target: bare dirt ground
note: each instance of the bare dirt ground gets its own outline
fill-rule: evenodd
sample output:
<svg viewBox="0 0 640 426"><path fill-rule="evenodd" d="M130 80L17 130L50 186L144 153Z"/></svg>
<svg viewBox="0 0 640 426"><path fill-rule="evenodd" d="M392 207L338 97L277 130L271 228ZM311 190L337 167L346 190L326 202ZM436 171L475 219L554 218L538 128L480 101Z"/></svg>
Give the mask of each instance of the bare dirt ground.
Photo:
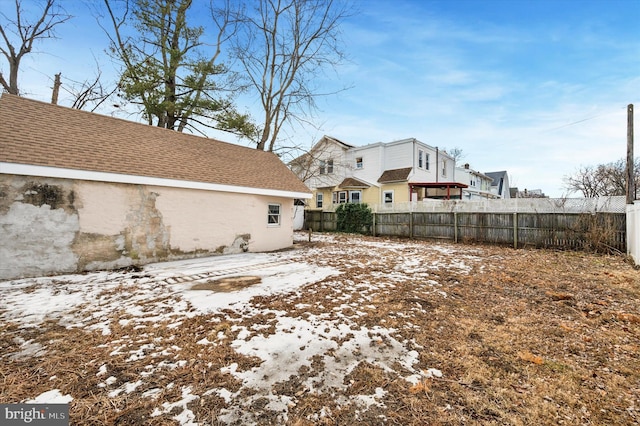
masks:
<svg viewBox="0 0 640 426"><path fill-rule="evenodd" d="M302 261L320 267L333 267L341 272L289 294L255 297L250 316L231 309L209 314L184 316L178 327L162 322L146 323L122 321L126 315L114 306L110 335L48 319L37 328L21 326L18 321L0 321L0 402L20 402L53 388L74 398L70 405L71 424L88 425L186 424L389 425L640 425L640 272L621 256L441 243L339 235L317 236L309 243L299 237L294 249L282 254L289 261ZM265 339L278 333L283 318L339 318L349 318L347 334L292 375L285 378L264 377L265 384L248 384L232 372L256 369L263 361L259 356L239 352L233 342L251 335ZM368 330L371 348L354 348L350 356L356 361L344 376L332 378L327 358L361 330ZM412 362L376 359L399 343L416 357ZM15 356L24 341L32 341L47 349L30 356ZM168 368L149 370L152 342L166 341L163 351L154 352L152 364ZM144 383L117 393L112 390L122 383ZM275 396L286 397L286 408L272 406ZM175 402L185 396L185 388L197 396L180 405ZM100 369L106 369L116 383L106 383ZM179 417L187 407L192 415L187 421ZM241 410L249 414L232 413L242 397ZM291 353L305 352L306 348L290 347ZM201 345L203 337L216 344ZM389 334L373 332L382 326ZM368 395L369 403L355 397ZM177 351L185 362L176 362ZM232 400L219 389L235 395ZM418 379L406 380L413 372Z"/></svg>

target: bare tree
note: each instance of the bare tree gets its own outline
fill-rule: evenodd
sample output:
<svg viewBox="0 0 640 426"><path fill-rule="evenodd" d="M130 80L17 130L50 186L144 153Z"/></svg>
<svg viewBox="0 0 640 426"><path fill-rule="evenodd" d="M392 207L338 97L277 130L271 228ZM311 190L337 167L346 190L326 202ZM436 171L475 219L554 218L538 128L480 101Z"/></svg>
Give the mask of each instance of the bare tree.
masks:
<svg viewBox="0 0 640 426"><path fill-rule="evenodd" d="M322 72L339 64L344 58L339 37L340 24L349 14L347 2L342 0L259 0L249 3L256 7L245 11L241 35L234 39L234 56L238 59L251 88L260 98L263 118L260 122L261 127L256 143L257 149L273 151L284 124L292 120L306 121L308 116L316 107L315 98L331 93L324 93L314 84Z"/></svg>
<svg viewBox="0 0 640 426"><path fill-rule="evenodd" d="M35 42L40 39L55 38L54 30L56 26L65 22L71 18L54 0L46 0L38 17L34 20L29 20L20 0L15 0L15 17L9 17L4 12L0 12L1 21L0 26L0 33L3 42L0 46L0 51L7 60L9 67L9 82L0 71L0 83L6 92L17 95L19 94L18 79L18 74L21 61L26 54L31 53Z"/></svg>
<svg viewBox="0 0 640 426"><path fill-rule="evenodd" d="M454 148L447 150L447 152L454 160L456 167L459 163L461 159L462 160L466 155L461 148L457 147L454 147Z"/></svg>
<svg viewBox="0 0 640 426"><path fill-rule="evenodd" d="M588 198L602 196L614 196L625 195L626 191L626 164L624 159L606 164L602 164L595 166L585 166L580 168L571 175L564 177L565 187L570 193L577 192ZM635 164L636 188L640 182L638 178L640 170L640 161L636 160Z"/></svg>

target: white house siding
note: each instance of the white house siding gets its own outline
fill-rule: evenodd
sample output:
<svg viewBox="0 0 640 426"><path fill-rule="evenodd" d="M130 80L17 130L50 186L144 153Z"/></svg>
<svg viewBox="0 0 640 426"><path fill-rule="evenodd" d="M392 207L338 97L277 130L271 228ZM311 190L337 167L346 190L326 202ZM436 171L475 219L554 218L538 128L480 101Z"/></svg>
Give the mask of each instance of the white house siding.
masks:
<svg viewBox="0 0 640 426"><path fill-rule="evenodd" d="M353 166L353 177L362 180L371 184L375 184L381 175L381 170L384 170L382 165L384 160L383 155L384 149L378 144L360 148L354 148L348 151L348 160ZM361 169L356 169L356 158L363 158L363 164Z"/></svg>
<svg viewBox="0 0 640 426"><path fill-rule="evenodd" d="M384 170L389 170L410 167L413 163L413 155L411 146L413 145L413 141L406 141L408 142L396 143L389 143L384 148Z"/></svg>
<svg viewBox="0 0 640 426"><path fill-rule="evenodd" d="M144 185L98 182L68 179L7 175L0 176L0 279L6 279L114 268L165 260L247 251L270 251L291 246L293 237L293 198ZM281 223L277 226L267 226L268 207L271 203L281 205Z"/></svg>
<svg viewBox="0 0 640 426"><path fill-rule="evenodd" d="M311 188L333 187L339 184L344 178L344 176L351 176L354 166L346 159L345 149L341 146L333 142L325 140L315 148L314 157L315 155L315 163L313 167L319 168L320 161L324 161L333 160L333 172L321 174L316 170L312 171L311 176L305 183Z"/></svg>

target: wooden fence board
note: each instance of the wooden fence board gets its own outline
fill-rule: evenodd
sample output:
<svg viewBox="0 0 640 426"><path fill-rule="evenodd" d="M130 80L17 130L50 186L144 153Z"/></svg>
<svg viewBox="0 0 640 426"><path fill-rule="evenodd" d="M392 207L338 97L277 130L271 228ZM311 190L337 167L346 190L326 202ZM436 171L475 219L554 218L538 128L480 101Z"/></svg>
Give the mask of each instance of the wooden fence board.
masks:
<svg viewBox="0 0 640 426"><path fill-rule="evenodd" d="M511 245L518 247L533 247L575 249L607 247L622 252L626 252L626 213L498 213L476 212L390 212L388 213L374 213L374 235L448 240L458 242L474 242ZM336 231L337 218L335 213L309 210L305 212L305 227L320 231Z"/></svg>

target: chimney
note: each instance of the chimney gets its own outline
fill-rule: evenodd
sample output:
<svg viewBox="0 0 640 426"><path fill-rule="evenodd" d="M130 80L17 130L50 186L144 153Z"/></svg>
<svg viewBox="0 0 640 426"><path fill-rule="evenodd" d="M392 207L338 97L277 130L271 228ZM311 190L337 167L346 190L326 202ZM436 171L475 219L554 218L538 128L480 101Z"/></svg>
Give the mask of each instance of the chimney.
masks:
<svg viewBox="0 0 640 426"><path fill-rule="evenodd" d="M470 167L469 163L465 163L464 165L464 169L469 169Z"/></svg>

